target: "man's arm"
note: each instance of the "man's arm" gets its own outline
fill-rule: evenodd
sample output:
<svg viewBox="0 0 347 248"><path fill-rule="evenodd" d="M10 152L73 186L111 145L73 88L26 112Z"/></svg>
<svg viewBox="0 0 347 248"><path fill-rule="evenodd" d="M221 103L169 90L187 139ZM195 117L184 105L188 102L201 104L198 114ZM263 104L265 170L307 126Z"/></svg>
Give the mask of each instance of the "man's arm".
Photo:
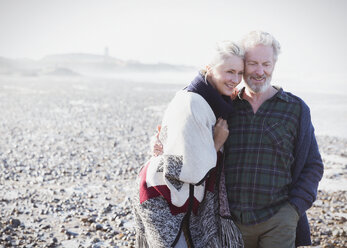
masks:
<svg viewBox="0 0 347 248"><path fill-rule="evenodd" d="M314 133L314 129L311 122L309 117L309 125L307 129L302 131L304 132L303 143L302 147L297 147L299 156L297 156L296 161L296 167L293 172L293 183L289 195L289 199L290 203L294 205L297 209L301 216L305 211L311 207L316 198L317 194L318 184L322 177L323 173L323 164L318 148L317 142Z"/></svg>

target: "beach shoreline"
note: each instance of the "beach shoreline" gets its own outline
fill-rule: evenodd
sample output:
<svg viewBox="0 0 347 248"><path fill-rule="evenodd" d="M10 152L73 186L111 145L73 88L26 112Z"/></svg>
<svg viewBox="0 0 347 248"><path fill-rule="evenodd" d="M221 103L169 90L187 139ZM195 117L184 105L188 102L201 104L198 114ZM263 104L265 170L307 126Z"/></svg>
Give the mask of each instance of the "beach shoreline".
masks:
<svg viewBox="0 0 347 248"><path fill-rule="evenodd" d="M182 88L182 85L168 84L164 85L107 79L43 77L28 79L7 77L0 79L0 108L2 120L0 126L0 167L2 172L0 176L0 247L134 247L134 223L131 211L130 197L138 171L149 157L149 143L168 103L176 91ZM308 212L308 217L311 224L313 247L347 247L347 231L346 227L347 215L346 199L347 187L347 138L318 135L317 139L325 167L324 177L320 185L317 200Z"/></svg>

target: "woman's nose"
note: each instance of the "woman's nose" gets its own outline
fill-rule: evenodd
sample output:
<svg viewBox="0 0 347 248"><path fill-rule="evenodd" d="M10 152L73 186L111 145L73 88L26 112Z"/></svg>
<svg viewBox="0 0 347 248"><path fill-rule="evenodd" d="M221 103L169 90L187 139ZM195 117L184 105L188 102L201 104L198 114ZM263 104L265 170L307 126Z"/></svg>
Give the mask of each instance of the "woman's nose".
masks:
<svg viewBox="0 0 347 248"><path fill-rule="evenodd" d="M237 74L235 75L233 75L231 79L231 80L234 85L234 86L238 86L236 85L239 84L241 80L241 76Z"/></svg>

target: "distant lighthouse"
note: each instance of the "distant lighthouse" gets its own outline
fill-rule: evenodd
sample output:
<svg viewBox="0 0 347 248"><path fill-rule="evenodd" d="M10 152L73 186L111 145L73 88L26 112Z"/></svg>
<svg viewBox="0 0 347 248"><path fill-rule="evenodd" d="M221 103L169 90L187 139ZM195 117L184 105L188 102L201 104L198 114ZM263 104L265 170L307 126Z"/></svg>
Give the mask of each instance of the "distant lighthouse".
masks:
<svg viewBox="0 0 347 248"><path fill-rule="evenodd" d="M109 49L107 45L104 49L104 57L107 58L109 57Z"/></svg>

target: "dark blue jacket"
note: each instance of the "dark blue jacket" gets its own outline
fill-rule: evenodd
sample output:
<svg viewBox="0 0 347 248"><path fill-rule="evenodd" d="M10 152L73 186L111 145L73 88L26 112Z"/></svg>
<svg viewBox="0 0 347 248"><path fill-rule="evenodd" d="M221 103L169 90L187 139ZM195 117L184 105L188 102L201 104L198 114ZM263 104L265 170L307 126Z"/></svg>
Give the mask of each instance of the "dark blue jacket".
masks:
<svg viewBox="0 0 347 248"><path fill-rule="evenodd" d="M290 93L286 92L288 94L298 99L301 103L301 115L299 129L295 147L295 159L291 169L292 177L292 181L289 193L289 199L290 203L296 206L301 216L298 223L296 235L296 246L311 245L310 230L306 213L306 210L310 208L315 200L317 195L318 184L322 177L323 173L323 163L318 148L311 119L309 107L304 102L304 101Z"/></svg>

